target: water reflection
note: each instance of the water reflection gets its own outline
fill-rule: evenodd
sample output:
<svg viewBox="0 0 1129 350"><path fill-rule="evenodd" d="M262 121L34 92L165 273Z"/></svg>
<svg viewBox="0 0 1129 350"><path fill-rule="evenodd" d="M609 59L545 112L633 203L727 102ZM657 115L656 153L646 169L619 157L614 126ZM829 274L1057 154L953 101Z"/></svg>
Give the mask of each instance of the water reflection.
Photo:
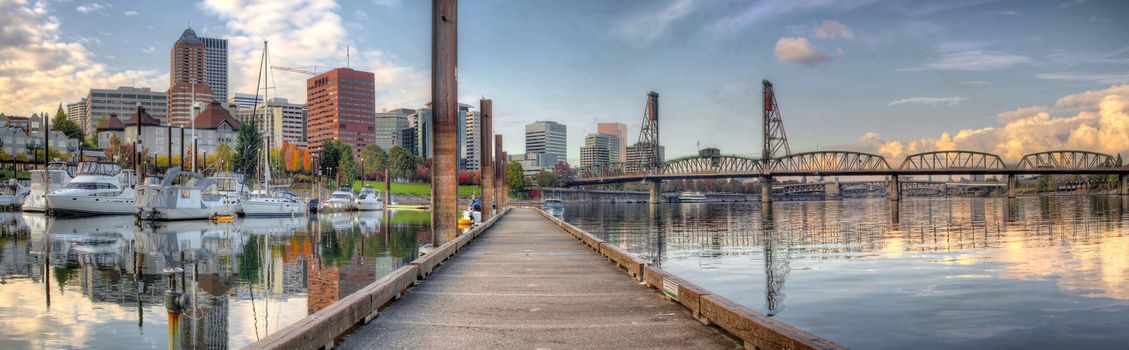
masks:
<svg viewBox="0 0 1129 350"><path fill-rule="evenodd" d="M849 345L862 348L918 348L983 347L1028 344L1102 348L1129 340L1129 268L1129 239L1124 230L1126 199L1113 196L1069 196L1019 199L990 198L914 199L898 203L880 199L815 202L778 202L763 210L760 204L740 203L683 204L655 206L609 205L570 205L565 212L566 219L637 255L741 303Z"/></svg>
<svg viewBox="0 0 1129 350"><path fill-rule="evenodd" d="M341 213L316 217L244 219L222 225L204 221L136 224L132 217L107 217L72 219L56 219L36 214L0 213L0 348L112 347L117 348L223 348L243 346L328 305L414 259L420 242L430 242L429 212L392 212L390 219L380 212L359 214ZM166 311L164 293L174 285L191 299L190 307L175 315ZM166 272L182 268L170 281Z"/></svg>

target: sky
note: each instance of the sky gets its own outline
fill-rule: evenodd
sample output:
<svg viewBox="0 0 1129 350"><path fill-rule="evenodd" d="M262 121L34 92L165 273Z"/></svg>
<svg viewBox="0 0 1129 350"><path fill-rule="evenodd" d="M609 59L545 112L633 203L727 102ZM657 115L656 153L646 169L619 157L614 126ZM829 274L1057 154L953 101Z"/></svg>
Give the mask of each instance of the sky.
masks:
<svg viewBox="0 0 1129 350"><path fill-rule="evenodd" d="M692 154L699 148L717 147L727 154L758 155L760 145L761 79L773 81L792 152L834 149L865 151L896 158L921 151L963 149L997 153L1011 163L1027 153L1053 149L1082 149L1112 153L1129 152L1129 30L1127 2L1086 0L1026 1L960 0L943 1L815 0L688 0L618 1L480 0L459 3L459 101L476 105L479 97L494 99L495 126L511 155L523 151L524 124L542 119L567 125L569 160L576 162L585 134L595 132L597 122L620 122L629 125L628 143L636 142L649 90L660 93L660 138L669 158ZM54 110L59 103L75 102L91 88L112 88L124 85L168 89L168 50L188 25L201 36L229 38L231 92L253 92L263 40L269 41L274 66L346 66L346 46L351 67L376 72L377 110L420 107L430 99L430 1L390 0L337 1L333 0L57 1L0 0L0 75L0 113L21 115ZM273 94L302 103L306 75L276 70Z"/></svg>

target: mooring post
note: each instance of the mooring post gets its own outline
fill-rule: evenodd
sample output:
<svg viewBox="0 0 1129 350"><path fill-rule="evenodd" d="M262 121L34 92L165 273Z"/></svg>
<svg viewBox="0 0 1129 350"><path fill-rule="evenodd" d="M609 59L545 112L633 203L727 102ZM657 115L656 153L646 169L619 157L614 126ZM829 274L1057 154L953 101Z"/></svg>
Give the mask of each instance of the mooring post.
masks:
<svg viewBox="0 0 1129 350"><path fill-rule="evenodd" d="M433 115L432 132L433 154L431 171L432 209L432 227L434 231L434 242L436 246L454 238L457 232L458 208L457 185L458 147L457 56L457 0L433 0L432 11L432 93Z"/></svg>
<svg viewBox="0 0 1129 350"><path fill-rule="evenodd" d="M493 136L495 139L493 172L494 180L494 199L492 204L496 213L500 212L501 208L502 197L506 194L504 193L505 181L505 175L506 161L503 156L503 138L501 134Z"/></svg>
<svg viewBox="0 0 1129 350"><path fill-rule="evenodd" d="M479 170L482 198L482 220L485 221L492 217L492 205L495 197L494 192L493 155L492 140L492 100L484 98L480 100L480 127L478 131L478 135L475 135L480 146L479 166Z"/></svg>
<svg viewBox="0 0 1129 350"><path fill-rule="evenodd" d="M391 198L391 183L392 179L390 173L390 168L386 168L384 173L385 187L384 199L385 205L385 210L390 210L390 206L392 205ZM386 218L385 221L389 221Z"/></svg>
<svg viewBox="0 0 1129 350"><path fill-rule="evenodd" d="M1007 177L1007 198L1016 198L1016 190L1017 182L1016 175L1010 173Z"/></svg>
<svg viewBox="0 0 1129 350"><path fill-rule="evenodd" d="M888 194L889 200L894 201L900 201L900 183L899 179L897 175L891 175L888 183L889 187L888 190Z"/></svg>
<svg viewBox="0 0 1129 350"><path fill-rule="evenodd" d="M500 175L502 180L500 185L501 190L499 195L500 197L499 204L500 202L500 209L504 209L508 207L508 195L510 190L509 185L506 180L507 174L507 167L502 166L500 170ZM505 162L508 158L507 152L503 151L501 153L501 159Z"/></svg>
<svg viewBox="0 0 1129 350"><path fill-rule="evenodd" d="M771 195L772 185L772 181L773 181L771 176L761 176L761 203L771 203L772 201Z"/></svg>

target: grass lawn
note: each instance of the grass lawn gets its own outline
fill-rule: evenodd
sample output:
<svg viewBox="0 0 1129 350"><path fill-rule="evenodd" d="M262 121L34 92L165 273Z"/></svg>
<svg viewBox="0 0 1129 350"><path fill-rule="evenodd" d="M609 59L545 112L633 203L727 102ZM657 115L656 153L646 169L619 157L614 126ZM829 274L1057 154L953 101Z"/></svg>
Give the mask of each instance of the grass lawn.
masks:
<svg viewBox="0 0 1129 350"><path fill-rule="evenodd" d="M431 195L431 185L428 183L400 183L392 182L391 187L392 193L396 195L404 195L427 196ZM458 192L460 196L469 196L473 194L480 194L480 186L458 186ZM363 183L372 186L378 191L383 191L385 185L383 181L364 181ZM353 185L354 191L358 191L362 188L362 181L355 181Z"/></svg>

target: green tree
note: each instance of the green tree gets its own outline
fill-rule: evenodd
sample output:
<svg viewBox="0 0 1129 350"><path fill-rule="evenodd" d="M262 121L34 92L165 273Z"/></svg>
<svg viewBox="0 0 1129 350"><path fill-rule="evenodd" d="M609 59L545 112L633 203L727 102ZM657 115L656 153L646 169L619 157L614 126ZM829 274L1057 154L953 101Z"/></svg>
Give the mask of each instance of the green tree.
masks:
<svg viewBox="0 0 1129 350"><path fill-rule="evenodd" d="M263 141L262 136L255 123L243 123L240 128L236 140L235 155L232 165L232 169L236 172L244 174L249 178L257 172L261 155L260 151Z"/></svg>
<svg viewBox="0 0 1129 350"><path fill-rule="evenodd" d="M215 155L211 157L210 161L218 165L221 161L229 166L232 164L235 158L235 151L226 143L221 143L216 147ZM224 170L221 167L220 170ZM201 157L202 160L202 154Z"/></svg>
<svg viewBox="0 0 1129 350"><path fill-rule="evenodd" d="M388 168L389 166L393 178L407 179L416 176L416 170L419 160L416 156L412 155L408 150L394 145L389 152L388 159Z"/></svg>
<svg viewBox="0 0 1129 350"><path fill-rule="evenodd" d="M559 176L555 172L551 172L544 170L542 170L533 177L534 182L541 187L559 187L561 180Z"/></svg>
<svg viewBox="0 0 1129 350"><path fill-rule="evenodd" d="M1055 190L1054 185L1054 180L1052 175L1040 175L1039 177L1037 191L1040 192L1052 192Z"/></svg>
<svg viewBox="0 0 1129 350"><path fill-rule="evenodd" d="M98 144L98 134L95 132L90 135L85 141L85 147L91 149L97 149L99 145Z"/></svg>
<svg viewBox="0 0 1129 350"><path fill-rule="evenodd" d="M325 175L333 176L337 179L344 181L356 178L357 173L351 146L336 140L332 140L323 144L321 149L320 156L319 165Z"/></svg>
<svg viewBox="0 0 1129 350"><path fill-rule="evenodd" d="M69 139L85 140L84 134L80 126L68 118L66 113L62 108L60 104L56 114L51 121L51 126L52 130L60 131L66 135Z"/></svg>
<svg viewBox="0 0 1129 350"><path fill-rule="evenodd" d="M525 179L524 170L521 164L514 161L512 161L506 164L506 181L507 185L511 191L524 191L528 186Z"/></svg>
<svg viewBox="0 0 1129 350"><path fill-rule="evenodd" d="M364 177L375 177L382 176L384 170L388 168L389 158L387 153L381 148L375 145L370 145L362 149L361 156L363 163L361 166L365 173Z"/></svg>

